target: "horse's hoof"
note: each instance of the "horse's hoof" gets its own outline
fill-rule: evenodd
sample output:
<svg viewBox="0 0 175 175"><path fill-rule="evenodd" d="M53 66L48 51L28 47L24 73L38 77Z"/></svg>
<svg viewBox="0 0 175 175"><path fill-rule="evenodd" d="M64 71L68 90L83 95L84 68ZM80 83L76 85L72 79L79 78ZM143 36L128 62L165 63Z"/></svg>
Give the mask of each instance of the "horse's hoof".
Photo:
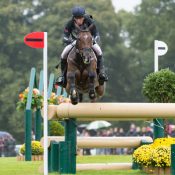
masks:
<svg viewBox="0 0 175 175"><path fill-rule="evenodd" d="M71 103L74 105L78 104L78 97L75 98L71 97Z"/></svg>
<svg viewBox="0 0 175 175"><path fill-rule="evenodd" d="M89 93L89 98L92 100L96 98L96 95L94 90L90 90Z"/></svg>
<svg viewBox="0 0 175 175"><path fill-rule="evenodd" d="M76 101L72 101L70 102L74 105L77 105L78 104L78 100Z"/></svg>
<svg viewBox="0 0 175 175"><path fill-rule="evenodd" d="M76 96L72 97L74 96L71 96L71 103L74 105L78 104L78 97Z"/></svg>
<svg viewBox="0 0 175 175"><path fill-rule="evenodd" d="M71 92L71 103L74 105L78 104L78 95L75 89L74 88Z"/></svg>

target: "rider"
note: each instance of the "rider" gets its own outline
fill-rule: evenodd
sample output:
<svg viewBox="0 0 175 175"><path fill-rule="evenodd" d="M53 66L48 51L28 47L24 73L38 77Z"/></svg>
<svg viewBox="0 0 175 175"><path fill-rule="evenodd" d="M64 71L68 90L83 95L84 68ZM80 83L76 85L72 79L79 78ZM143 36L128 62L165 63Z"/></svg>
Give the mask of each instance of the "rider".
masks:
<svg viewBox="0 0 175 175"><path fill-rule="evenodd" d="M75 45L76 41L76 37L78 32L75 26L75 22L81 29L84 29L88 27L92 24L94 24L92 31L91 29L91 33L92 35L94 40L92 48L94 51L97 57L97 70L99 73L99 81L103 82L108 80L108 78L105 72L103 61L102 51L100 47L97 43L97 41L99 38L99 34L97 30L93 18L92 20L92 16L88 15L85 13L85 9L82 7L77 6L72 9L72 16L71 20L69 20L64 29L64 34L63 41L66 45L61 55L61 68L62 76L55 82L64 87L66 86L66 74L67 62L67 58L68 54L70 51Z"/></svg>

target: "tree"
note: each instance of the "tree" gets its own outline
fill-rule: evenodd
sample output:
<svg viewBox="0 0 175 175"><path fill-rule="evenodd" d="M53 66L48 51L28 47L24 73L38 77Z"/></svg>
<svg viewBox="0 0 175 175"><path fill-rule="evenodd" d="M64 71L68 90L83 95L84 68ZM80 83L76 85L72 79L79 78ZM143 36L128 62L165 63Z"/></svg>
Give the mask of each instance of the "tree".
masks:
<svg viewBox="0 0 175 175"><path fill-rule="evenodd" d="M13 136L22 142L23 138L23 134L24 130L23 125L24 120L22 113L16 113L16 103L18 96L17 94L24 90L28 86L30 69L34 66L38 71L42 69L42 50L38 50L32 49L24 45L23 38L27 33L34 31L48 31L48 44L49 72L53 72L54 66L58 63L59 57L63 49L62 38L63 27L71 15L70 9L77 4L84 6L86 9L87 13L91 14L97 22L97 25L101 35L101 41L105 59L105 63L108 68L109 72L111 78L107 85L107 91L104 100L109 101L123 101L129 97L129 91L130 77L127 78L126 74L131 74L128 65L129 63L127 57L129 53L125 52L125 48L122 43L122 39L119 35L121 30L120 25L120 21L116 17L111 1L100 0L94 1L90 0L86 1L72 0L67 1L59 0L61 1L49 0L51 1L43 0L34 1L18 0L1 0L0 19L1 26L0 31L0 42L1 46L0 59L0 64L2 68L0 73L1 77L1 82L0 91L1 89L0 108L1 112L0 119L0 128L3 130L7 130L15 135Z"/></svg>
<svg viewBox="0 0 175 175"><path fill-rule="evenodd" d="M167 54L163 58L159 57L159 67L160 69L169 67L171 70L175 70L174 65L174 55L175 55L173 46L174 46L175 31L174 16L175 14L174 9L175 5L174 0L159 0L151 1L153 0L142 1L142 2L136 9L134 13L129 13L121 11L120 14L122 18L122 30L124 34L124 39L128 45L128 49L132 50L133 60L132 58L133 63L132 65L135 76L133 79L134 80L135 78L136 88L139 94L137 94L140 99L141 95L142 83L146 75L153 72L154 58L154 50L153 52L154 44L154 40L161 40L167 43L169 47Z"/></svg>

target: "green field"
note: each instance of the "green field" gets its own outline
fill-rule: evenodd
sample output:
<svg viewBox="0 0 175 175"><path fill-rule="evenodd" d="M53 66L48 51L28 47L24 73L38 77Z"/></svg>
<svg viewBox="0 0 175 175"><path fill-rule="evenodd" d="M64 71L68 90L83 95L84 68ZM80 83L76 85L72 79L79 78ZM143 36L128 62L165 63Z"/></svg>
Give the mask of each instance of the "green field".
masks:
<svg viewBox="0 0 175 175"><path fill-rule="evenodd" d="M0 158L0 175L42 175L42 173L39 173L38 168L44 163L42 162L36 162L38 161L33 162L17 161L16 158ZM120 162L131 162L131 156L78 156L77 159L77 163L101 163ZM128 170L124 171L109 170L105 171L79 171L78 170L77 175L147 175L139 170ZM51 175L58 175L58 173L48 173Z"/></svg>

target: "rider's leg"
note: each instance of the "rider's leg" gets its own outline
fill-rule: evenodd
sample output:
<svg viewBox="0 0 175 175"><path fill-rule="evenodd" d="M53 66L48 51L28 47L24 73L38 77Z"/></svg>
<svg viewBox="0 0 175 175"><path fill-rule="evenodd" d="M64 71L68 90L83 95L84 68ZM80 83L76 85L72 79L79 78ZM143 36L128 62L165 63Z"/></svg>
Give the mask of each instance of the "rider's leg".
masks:
<svg viewBox="0 0 175 175"><path fill-rule="evenodd" d="M60 83L61 81L64 87L66 83L66 75L67 63L67 59L65 59L61 58L61 73L62 75L60 77Z"/></svg>
<svg viewBox="0 0 175 175"><path fill-rule="evenodd" d="M102 51L100 47L96 42L92 47L95 52L97 56L97 69L99 72L99 80L106 81L108 80L108 77L105 71L104 62L103 56L102 55Z"/></svg>
<svg viewBox="0 0 175 175"><path fill-rule="evenodd" d="M60 85L64 87L66 86L66 77L67 63L67 56L70 51L73 47L72 44L70 44L66 46L63 51L61 55L61 73L62 75L57 78L56 83L56 84Z"/></svg>
<svg viewBox="0 0 175 175"><path fill-rule="evenodd" d="M103 81L108 81L108 77L105 71L104 62L103 56L102 55L98 55L100 56L97 56L97 68L99 71L99 79Z"/></svg>

